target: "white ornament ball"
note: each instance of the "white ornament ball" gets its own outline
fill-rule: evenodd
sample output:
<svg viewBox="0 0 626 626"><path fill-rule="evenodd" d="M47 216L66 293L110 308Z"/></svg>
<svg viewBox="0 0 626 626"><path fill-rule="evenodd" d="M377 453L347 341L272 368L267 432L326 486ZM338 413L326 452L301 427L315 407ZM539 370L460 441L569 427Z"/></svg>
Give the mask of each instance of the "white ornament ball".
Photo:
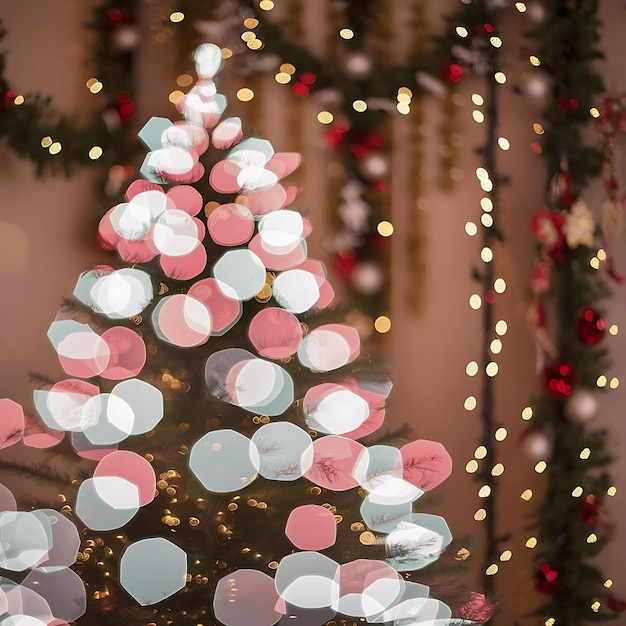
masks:
<svg viewBox="0 0 626 626"><path fill-rule="evenodd" d="M538 461L547 459L552 455L553 445L551 438L544 433L531 431L523 437L521 444L526 453L532 458Z"/></svg>
<svg viewBox="0 0 626 626"><path fill-rule="evenodd" d="M383 272L379 264L372 261L364 261L357 264L353 270L350 278L353 289L357 292L363 295L372 295L378 293L382 288L384 279Z"/></svg>
<svg viewBox="0 0 626 626"><path fill-rule="evenodd" d="M543 23L546 18L546 14L544 6L539 2L532 2L527 5L527 13L530 19L536 23Z"/></svg>
<svg viewBox="0 0 626 626"><path fill-rule="evenodd" d="M537 70L525 73L522 77L522 87L524 95L536 101L543 101L547 96L549 92L551 79L544 71Z"/></svg>
<svg viewBox="0 0 626 626"><path fill-rule="evenodd" d="M345 64L346 70L352 78L359 79L367 77L372 72L372 60L366 53L360 52L352 52L346 59Z"/></svg>
<svg viewBox="0 0 626 626"><path fill-rule="evenodd" d="M597 412L598 406L595 394L591 389L580 388L573 391L564 403L564 412L567 418L578 423L585 423L594 418Z"/></svg>
<svg viewBox="0 0 626 626"><path fill-rule="evenodd" d="M140 35L138 29L133 26L128 25L119 27L115 30L112 36L112 40L115 47L119 50L126 52L136 48L140 41Z"/></svg>
<svg viewBox="0 0 626 626"><path fill-rule="evenodd" d="M389 177L390 173L390 161L388 155L378 152L372 152L361 159L359 167L362 175L366 178L370 180L384 179Z"/></svg>

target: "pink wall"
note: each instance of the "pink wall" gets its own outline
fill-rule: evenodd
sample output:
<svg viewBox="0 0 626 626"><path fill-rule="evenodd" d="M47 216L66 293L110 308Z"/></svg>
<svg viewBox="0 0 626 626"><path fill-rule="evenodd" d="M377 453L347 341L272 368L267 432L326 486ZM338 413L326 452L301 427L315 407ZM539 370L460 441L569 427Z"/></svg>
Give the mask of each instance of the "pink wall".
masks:
<svg viewBox="0 0 626 626"><path fill-rule="evenodd" d="M402 245L408 203L417 201L407 191L406 181L417 174L405 166L408 146L399 141L394 156L393 212L396 229L393 251L392 332L386 342L395 377L390 423L410 422L419 437L443 441L454 459L456 470L431 505L447 518L456 536L470 534L481 541L483 529L471 516L481 504L477 494L479 485L463 470L482 434L478 411L466 412L462 405L469 394L480 396L480 380L464 374L467 362L480 359L481 313L469 309L468 298L477 288L469 273L479 263L480 240L466 236L463 225L469 220L478 221L480 191L473 171L482 164L473 149L482 141L482 128L471 121L470 93L482 89L482 80L470 79L458 93L459 151L463 178L451 191L443 192L432 183L441 146L436 132L427 132L423 140L424 167L421 203L425 240L425 275L419 278L407 273L407 251ZM70 294L78 274L96 263L100 256L89 235L95 213L92 201L93 176L85 171L72 179L34 178L34 168L0 143L0 294L0 397L8 396L30 408L29 370L58 375L59 367L44 334L64 295ZM541 482L533 470L534 461L516 443L525 424L519 416L536 389L534 340L525 320L534 243L527 223L541 202L545 185L542 162L528 150L538 106L510 89L524 79L525 66L518 52L519 22L511 23L511 44L503 50L510 82L501 90L502 134L510 140L512 149L499 157L500 166L512 183L503 189L499 218L507 242L494 250L497 273L507 280L508 289L497 305L497 314L509 323L496 382L496 419L510 431L507 440L497 447L506 470L499 484L499 528L515 534L508 545L514 557L502 566L495 585L504 595L499 625L536 623L522 618L535 599L529 585L531 552L524 548L526 516L532 506L518 497L525 488L541 489ZM90 2L77 3L70 0L39 0L35 15L30 4L0 0L0 13L10 34L5 41L10 82L26 92L32 90L52 95L57 105L70 113L89 111L89 98L83 82L90 76L87 61L88 40L82 26L89 14ZM326 163L329 157L321 141L319 126L303 124L301 131L306 141L300 207L308 211L319 233L312 243L311 256L323 257L329 219ZM626 10L622 3L602 3L605 26L603 45L608 58L601 66L611 92L626 88L622 64L626 54ZM626 459L621 458L613 466L618 493L606 512L616 529L613 545L598 559L608 576L614 578L616 595L626 598L626 581L620 561L626 545L624 480ZM171 50L149 46L142 53L140 79L148 96L139 103L141 121L154 114L176 114L164 106ZM625 330L609 341L614 362L610 376L626 376L626 286L616 286L608 318ZM623 418L624 386L602 398L601 416L594 423L610 428L616 453L626 437L626 422ZM265 127L258 130L280 148L293 140L284 124L291 106L279 97L264 100ZM406 308L404 291L423 278L425 282L425 305L417 317ZM441 118L441 102L427 98L423 114L431 131ZM301 119L314 119L315 102L303 102ZM589 190L589 201L596 209L603 195L598 187ZM626 254L622 245L616 262L626 273ZM398 139L403 136L402 121L394 130ZM622 169L625 173L626 153L622 144ZM431 24L440 17L432 6ZM306 3L314 19L316 5Z"/></svg>

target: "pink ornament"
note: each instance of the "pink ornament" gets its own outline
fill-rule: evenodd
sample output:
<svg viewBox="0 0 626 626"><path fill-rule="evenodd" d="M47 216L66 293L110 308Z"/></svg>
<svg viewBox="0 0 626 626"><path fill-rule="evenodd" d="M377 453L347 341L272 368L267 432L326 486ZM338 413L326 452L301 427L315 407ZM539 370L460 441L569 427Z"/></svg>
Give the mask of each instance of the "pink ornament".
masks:
<svg viewBox="0 0 626 626"><path fill-rule="evenodd" d="M285 534L296 547L302 550L322 550L330 547L335 544L337 529L337 523L332 512L326 508L318 505L303 505L292 510L286 524Z"/></svg>

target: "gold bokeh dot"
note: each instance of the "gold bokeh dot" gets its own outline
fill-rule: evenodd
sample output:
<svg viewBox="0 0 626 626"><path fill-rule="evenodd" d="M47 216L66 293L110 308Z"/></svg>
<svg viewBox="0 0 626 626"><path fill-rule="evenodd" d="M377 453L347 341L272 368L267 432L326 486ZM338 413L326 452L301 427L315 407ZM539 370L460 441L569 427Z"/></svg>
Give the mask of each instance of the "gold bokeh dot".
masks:
<svg viewBox="0 0 626 626"><path fill-rule="evenodd" d="M237 99L243 102L247 102L251 101L254 97L254 93L252 89L245 87L247 88L242 88L238 90L236 95Z"/></svg>
<svg viewBox="0 0 626 626"><path fill-rule="evenodd" d="M320 123L325 124L329 124L333 122L334 118L333 114L331 112L327 111L320 111L317 115L317 119Z"/></svg>
<svg viewBox="0 0 626 626"><path fill-rule="evenodd" d="M383 315L376 318L374 322L374 327L376 331L382 334L387 333L391 328L391 321L389 317Z"/></svg>
<svg viewBox="0 0 626 626"><path fill-rule="evenodd" d="M103 152L102 148L99 146L93 146L89 151L88 155L91 160L96 160L102 156Z"/></svg>
<svg viewBox="0 0 626 626"><path fill-rule="evenodd" d="M392 235L394 231L394 228L391 222L383 220L383 221L379 222L377 226L377 230L380 235L384 237L388 237Z"/></svg>

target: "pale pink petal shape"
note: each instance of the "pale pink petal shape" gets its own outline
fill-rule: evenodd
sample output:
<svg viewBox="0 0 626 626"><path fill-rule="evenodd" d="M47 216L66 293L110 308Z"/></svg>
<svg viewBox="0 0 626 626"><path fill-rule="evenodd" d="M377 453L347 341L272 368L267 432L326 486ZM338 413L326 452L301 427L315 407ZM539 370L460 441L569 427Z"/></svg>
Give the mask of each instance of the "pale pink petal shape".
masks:
<svg viewBox="0 0 626 626"><path fill-rule="evenodd" d="M195 224L197 233L197 238L199 242L203 241L206 235L207 231L206 227L203 221L196 217L192 217L192 222Z"/></svg>
<svg viewBox="0 0 626 626"><path fill-rule="evenodd" d="M278 622L282 614L280 598L275 586L274 579L266 574L255 569L239 569L221 578L217 584L213 599L214 613L217 620L227 626L272 626Z"/></svg>
<svg viewBox="0 0 626 626"><path fill-rule="evenodd" d="M340 564L340 595L345 596L349 594L360 594L377 581L388 579L395 581L399 580L399 574L389 565L383 561L366 559L359 559L351 562Z"/></svg>
<svg viewBox="0 0 626 626"><path fill-rule="evenodd" d="M149 240L129 241L121 238L117 245L117 251L121 259L131 263L146 263L152 260L156 255L153 245Z"/></svg>
<svg viewBox="0 0 626 626"><path fill-rule="evenodd" d="M110 355L108 365L101 374L102 377L111 380L121 380L137 376L145 364L146 358L146 347L144 341L136 332L129 328L121 326L116 326L109 329L102 334L102 339L109 345Z"/></svg>
<svg viewBox="0 0 626 626"><path fill-rule="evenodd" d="M342 435L352 439L357 439L370 434L378 429L384 423L386 396L364 389L358 385L355 379L350 378L342 381L341 385L362 397L368 404L370 412L368 417L361 426L354 430Z"/></svg>
<svg viewBox="0 0 626 626"><path fill-rule="evenodd" d="M312 232L313 231L313 227L311 221L307 218L302 216L303 226L302 238L307 238Z"/></svg>
<svg viewBox="0 0 626 626"><path fill-rule="evenodd" d="M121 237L115 230L112 224L110 217L115 207L107 212L100 220L98 228L98 235L102 242L106 243L109 248L113 249L117 247L120 241L124 241Z"/></svg>
<svg viewBox="0 0 626 626"><path fill-rule="evenodd" d="M294 268L300 265L306 258L306 252L305 245L302 240L291 249L282 254L273 253L267 250L264 246L261 236L257 233L250 242L248 248L259 257L267 269L275 271L282 271Z"/></svg>
<svg viewBox="0 0 626 626"><path fill-rule="evenodd" d="M209 139L207 131L204 127L181 120L174 122L174 126L183 129L189 139L189 148L193 150L199 156L206 152L209 146Z"/></svg>
<svg viewBox="0 0 626 626"><path fill-rule="evenodd" d="M320 294L319 298L314 305L313 308L322 309L326 308L331 305L335 297L335 293L333 288L329 281L325 280L320 284L318 284Z"/></svg>
<svg viewBox="0 0 626 626"><path fill-rule="evenodd" d="M258 216L265 215L281 208L287 203L287 194L284 187L278 183L268 189L249 191L245 192L244 196L253 215Z"/></svg>
<svg viewBox="0 0 626 626"><path fill-rule="evenodd" d="M189 288L188 294L204 303L211 313L212 325L212 333L220 333L231 326L241 316L242 310L241 302L235 297L228 296L220 286L220 283L214 278L209 278L198 281Z"/></svg>
<svg viewBox="0 0 626 626"><path fill-rule="evenodd" d="M205 171L204 167L200 162L196 162L190 170L185 172L175 173L163 172L162 174L170 183L193 183L199 181L204 175Z"/></svg>
<svg viewBox="0 0 626 626"><path fill-rule="evenodd" d="M290 153L275 153L267 163L265 167L276 174L279 179L286 177L298 168L301 162L301 154L294 152Z"/></svg>
<svg viewBox="0 0 626 626"><path fill-rule="evenodd" d="M158 334L165 340L174 345L181 347L193 347L206 343L211 333L211 320L209 311L203 303L185 294L177 294L165 297L153 311L153 325Z"/></svg>
<svg viewBox="0 0 626 626"><path fill-rule="evenodd" d="M334 300L335 294L333 287L326 279L326 271L325 267L321 261L315 259L309 258L299 265L296 269L302 269L312 273L315 277L321 295L314 305L314 308L321 309L327 308L332 302Z"/></svg>
<svg viewBox="0 0 626 626"><path fill-rule="evenodd" d="M288 206L294 201L301 189L299 186L291 185L285 187L286 197L285 201L282 208Z"/></svg>
<svg viewBox="0 0 626 626"><path fill-rule="evenodd" d="M45 449L53 447L62 441L65 436L65 432L51 429L42 424L38 423L35 419L29 416L25 416L25 427L23 441L26 446L38 449Z"/></svg>
<svg viewBox="0 0 626 626"><path fill-rule="evenodd" d="M142 456L134 452L126 450L118 450L106 455L98 464L94 471L94 477L110 476L115 476L126 480L137 486L139 493L139 502L140 506L144 506L150 503L155 497L156 483L156 477L155 472L150 463Z"/></svg>
<svg viewBox="0 0 626 626"><path fill-rule="evenodd" d="M94 444L81 432L72 432L70 438L72 448L78 456L89 460L98 461L117 449L117 444L111 445L98 445Z"/></svg>
<svg viewBox="0 0 626 626"><path fill-rule="evenodd" d="M203 207L203 197L195 188L189 185L178 185L171 188L166 194L174 203L177 209L183 211L191 216L197 215Z"/></svg>
<svg viewBox="0 0 626 626"><path fill-rule="evenodd" d="M0 449L12 446L22 439L25 425L25 420L23 410L21 405L7 398L4 398L0 400Z"/></svg>
<svg viewBox="0 0 626 626"><path fill-rule="evenodd" d="M214 97L208 94L208 87L197 83L189 93L179 98L176 103L176 108L186 120L192 123L200 124L206 128L212 128L218 123L223 111L223 104Z"/></svg>
<svg viewBox="0 0 626 626"><path fill-rule="evenodd" d="M259 354L268 358L275 359L287 358L296 353L302 341L302 327L298 319L291 313L281 308L275 307L267 307L256 314L251 321L248 328L248 335L251 342Z"/></svg>
<svg viewBox="0 0 626 626"><path fill-rule="evenodd" d="M210 173L209 180L210 185L216 192L226 194L235 193L241 189L237 178L242 169L235 163L226 159L218 162L213 167Z"/></svg>
<svg viewBox="0 0 626 626"><path fill-rule="evenodd" d="M199 245L190 253L183 256L171 256L161 255L160 260L160 264L163 270L166 275L177 280L189 280L196 277L204 271L207 263L207 255L206 250L203 245Z"/></svg>
<svg viewBox="0 0 626 626"><path fill-rule="evenodd" d="M427 440L418 440L400 447L403 464L403 478L414 485L426 491L430 490L442 483L452 473L452 460L443 445L438 442Z"/></svg>
<svg viewBox="0 0 626 626"><path fill-rule="evenodd" d="M357 358L360 353L360 337L357 330L352 326L341 324L326 324L317 328L336 333L344 339L348 345L350 350L349 361L350 362Z"/></svg>
<svg viewBox="0 0 626 626"><path fill-rule="evenodd" d="M125 195L126 199L129 201L134 197L140 193L147 191L163 191L162 187L159 184L142 179L137 179L130 184L127 189Z"/></svg>
<svg viewBox="0 0 626 626"><path fill-rule="evenodd" d="M354 440L339 436L327 435L313 441L313 462L309 470L305 473L305 477L320 487L335 491L344 491L359 485L354 476L354 471L360 457L365 451L364 446Z"/></svg>
<svg viewBox="0 0 626 626"><path fill-rule="evenodd" d="M228 149L240 141L243 135L241 119L237 117L231 117L220 122L215 128L212 135L212 142L214 147L218 149Z"/></svg>
<svg viewBox="0 0 626 626"><path fill-rule="evenodd" d="M207 227L210 235L214 242L223 246L235 246L244 244L250 240L255 228L255 224L253 216L249 209L244 205L236 203L229 203L216 207L210 214L207 221Z"/></svg>
<svg viewBox="0 0 626 626"><path fill-rule="evenodd" d="M57 348L59 360L64 370L68 375L83 378L89 378L99 375L107 366L110 356L109 348L99 335L92 331L70 333L60 341Z"/></svg>
<svg viewBox="0 0 626 626"><path fill-rule="evenodd" d="M335 544L337 531L337 524L334 514L328 509L319 505L302 505L292 510L286 524L285 533L291 542L298 548L302 550L322 550L330 547Z"/></svg>
<svg viewBox="0 0 626 626"><path fill-rule="evenodd" d="M0 484L0 511L17 511L17 504L14 496L11 490L4 485ZM3 598L2 594L0 594L0 608L3 612L7 609L3 604L2 600Z"/></svg>

